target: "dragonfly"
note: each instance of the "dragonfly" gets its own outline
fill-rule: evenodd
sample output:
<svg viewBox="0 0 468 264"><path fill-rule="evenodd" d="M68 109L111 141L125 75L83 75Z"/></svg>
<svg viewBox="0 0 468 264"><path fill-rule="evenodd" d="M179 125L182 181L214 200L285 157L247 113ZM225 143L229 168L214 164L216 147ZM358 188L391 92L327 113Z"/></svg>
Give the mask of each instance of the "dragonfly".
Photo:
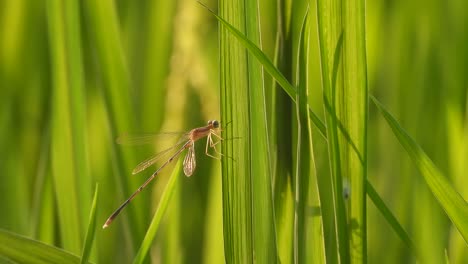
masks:
<svg viewBox="0 0 468 264"><path fill-rule="evenodd" d="M126 206L159 174L161 170L169 164L180 155L183 151L187 149L187 153L185 156L183 163L183 168L184 174L188 177L192 175L196 168L195 147L195 142L205 137L207 138L205 149L205 154L210 157L217 159L219 159L223 154L218 151L216 147L223 139L219 133L221 130L219 121L215 120L209 120L206 126L195 128L186 133L184 133L178 142L173 146L138 164L133 171L132 174L139 173L152 165L172 151L173 153L137 190L112 213L103 226L103 229L108 227ZM213 149L217 156L209 153L209 149Z"/></svg>

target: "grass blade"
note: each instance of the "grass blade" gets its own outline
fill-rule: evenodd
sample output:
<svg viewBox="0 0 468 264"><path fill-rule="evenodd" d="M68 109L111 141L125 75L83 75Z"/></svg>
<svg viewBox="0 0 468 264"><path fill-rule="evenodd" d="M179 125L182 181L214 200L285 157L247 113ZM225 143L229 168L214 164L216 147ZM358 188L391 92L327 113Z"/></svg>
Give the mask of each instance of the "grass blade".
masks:
<svg viewBox="0 0 468 264"><path fill-rule="evenodd" d="M225 20L219 16L212 12L215 17L231 32L245 47L245 48L249 49L262 64L265 68L276 80L286 80L287 84L278 81L283 88L285 87L282 85L293 87L285 78L283 79L282 74L273 66L271 67L267 67L270 63L268 58L262 52L259 48L244 36L244 35ZM331 73L329 79L330 83L336 83L337 76L338 72L339 58L341 56L334 56L332 60L331 68L333 68L333 76ZM313 114L309 108L311 115L310 117L313 122L320 130L322 135L326 134L325 133L325 126L316 115ZM357 148L351 140L344 127L342 123L337 124L338 129L343 133L347 141L354 146L351 147L357 152ZM386 214L384 209L379 204L375 204L381 213L385 216ZM334 49L334 55L341 51L340 45L338 45L332 49ZM390 223L393 228L399 233L398 228L392 224L390 220L386 218ZM363 158L360 154L359 161L361 164ZM331 112L328 108L326 112ZM340 197L343 192L339 192ZM404 236L401 240L405 241ZM338 43L339 43L338 39L343 38L341 37L337 39ZM375 198L371 200L375 202ZM335 121L338 122L335 116ZM276 69L271 70L272 67ZM289 91L285 89L286 93ZM360 202L363 201L359 198ZM288 93L290 96L292 95Z"/></svg>
<svg viewBox="0 0 468 264"><path fill-rule="evenodd" d="M278 258L280 263L291 263L294 259L294 212L295 202L293 182L293 154L294 149L293 138L293 113L293 103L287 93L283 92L276 81L270 76L265 76L271 78L271 80L266 77L265 81L271 81L270 89L266 90L268 98L267 105L269 106L268 113L270 117L268 121L270 145L270 154L273 174L272 172L274 191L273 191L275 210L275 219L277 238ZM276 15L277 23L276 27L275 50L273 58L273 64L291 80L292 72L289 62L293 60L293 52L289 51L286 47L291 47L293 38L289 32L290 19L289 15L292 9L291 5L278 2L277 6Z"/></svg>
<svg viewBox="0 0 468 264"><path fill-rule="evenodd" d="M351 263L367 263L367 205L366 200L367 162L367 133L368 101L367 78L366 46L365 23L365 0L347 1L341 1L343 6L342 15L342 22L344 33L343 58L343 80L344 90L341 99L344 105L342 107L344 111L340 117L350 137L349 141L346 136L341 136L343 152L344 171L344 175L349 178L350 187L352 191L350 198L350 208L348 208L348 223L352 223L350 238Z"/></svg>
<svg viewBox="0 0 468 264"><path fill-rule="evenodd" d="M296 93L295 88L271 61L262 51L257 45L250 40L241 32L239 30L224 19L212 11L202 3L199 3L204 7L217 18L220 23L228 30L232 33L235 38L257 59L268 73L273 77L289 96L295 103L296 97ZM325 126L318 116L309 108L312 120L319 130L324 137L325 135Z"/></svg>
<svg viewBox="0 0 468 264"><path fill-rule="evenodd" d="M458 192L451 184L447 178L436 166L417 143L409 136L396 120L375 97L371 96L372 100L386 120L400 143L405 149L412 160L422 175L427 185L447 215L463 237L468 244L468 215L468 204Z"/></svg>
<svg viewBox="0 0 468 264"><path fill-rule="evenodd" d="M232 124L224 130L224 138L240 137L241 144L229 141L222 145L222 152L226 155L222 160L223 217L225 259L226 263L252 263L254 259L252 204L252 181L250 171L250 165L251 155L250 150L251 144L249 123L249 101L245 99L249 97L249 79L248 62L245 50L240 44L233 41L233 37L224 27L220 27L220 87L222 120L233 120ZM219 12L234 25L245 30L246 24L244 12L245 8L243 1L219 1ZM233 159L225 158L227 156L233 157Z"/></svg>
<svg viewBox="0 0 468 264"><path fill-rule="evenodd" d="M221 263L225 260L224 251L224 247L223 228L222 224L223 220L222 207L222 188L221 177L213 177L210 184L210 192L208 202L207 215L208 217L204 227L206 240L203 252L203 256L202 263L211 264ZM220 164L214 166L214 171L217 172L215 176L219 175L218 171L220 170Z"/></svg>
<svg viewBox="0 0 468 264"><path fill-rule="evenodd" d="M79 257L61 249L43 243L39 241L30 239L23 236L0 229L0 255L12 261L19 263L55 263L59 264L66 263L79 263Z"/></svg>
<svg viewBox="0 0 468 264"><path fill-rule="evenodd" d="M319 34L322 65L322 76L327 125L327 131L334 183L335 212L337 224L337 235L341 261L361 263L367 261L366 214L366 196L365 189L367 166L367 86L366 66L364 1L351 2L322 0L317 2ZM353 194L350 198L349 206L345 215L342 184L345 181L349 182ZM348 231L348 226L352 228Z"/></svg>
<svg viewBox="0 0 468 264"><path fill-rule="evenodd" d="M350 259L347 218L346 217L342 183L343 167L342 159L343 155L340 148L338 119L340 115L338 111L337 106L341 105L343 86L342 77L343 79L342 58L342 50L341 5L341 1L336 1L318 0L317 5L318 27L320 48L322 77L322 82L327 132L328 154L329 154L330 170L332 174L332 181L333 207L335 220L336 234L336 240L338 252L338 261L349 263Z"/></svg>
<svg viewBox="0 0 468 264"><path fill-rule="evenodd" d="M61 236L64 248L73 252L78 253L81 249L81 230L80 213L78 210L78 196L76 188L76 169L73 135L83 133L83 131L74 130L72 123L71 94L71 85L69 71L79 66L71 64L69 57L70 52L67 48L66 40L65 15L62 11L64 8L62 1L50 0L47 4L50 47L51 52L53 88L52 108L51 153L52 170L58 207L58 214L60 226Z"/></svg>
<svg viewBox="0 0 468 264"><path fill-rule="evenodd" d="M325 249L322 219L320 211L320 201L319 197L315 164L315 159L313 153L311 123L308 100L309 78L308 79L309 60L309 34L310 30L308 20L308 11L307 9L302 25L300 37L299 36L298 63L298 89L296 109L298 122L297 137L297 143L296 182L295 193L296 197L295 206L295 244L294 248L295 254L295 263L325 263ZM312 213L309 212L312 207Z"/></svg>
<svg viewBox="0 0 468 264"><path fill-rule="evenodd" d="M83 57L81 43L81 18L80 7L81 1L77 0L72 0L64 2L65 7L64 11L66 42L68 50L69 69L68 70L69 75L70 93L71 124L73 131L73 148L76 167L76 175L79 175L79 179L76 184L78 198L82 206L79 207L81 227L84 228L87 218L90 209L92 190L92 183L89 166L88 155L87 133L86 118L87 111L86 92L84 81ZM81 232L84 233L84 229Z"/></svg>
<svg viewBox="0 0 468 264"><path fill-rule="evenodd" d="M142 116L151 116L150 120L146 119L142 123L143 131L158 131L165 115L167 76L170 70L170 62L171 56L174 56L173 49L173 41L175 37L176 27L177 23L175 18L177 7L179 3L176 1L150 1L148 4L149 15L146 27L147 43L145 47L145 53L143 73L143 81L139 99L141 99L141 108Z"/></svg>
<svg viewBox="0 0 468 264"><path fill-rule="evenodd" d="M89 257L91 253L93 242L95 237L96 223L96 211L97 207L98 191L98 184L96 184L94 196L91 207L91 210L89 218L89 222L87 232L85 237L85 241L80 262L81 264L89 262L88 261Z"/></svg>
<svg viewBox="0 0 468 264"><path fill-rule="evenodd" d="M413 253L413 254L417 255L417 250L414 244L409 236L387 206L374 188L371 183L367 181L366 184L366 190L367 194L374 204L382 214L383 216L400 238Z"/></svg>
<svg viewBox="0 0 468 264"><path fill-rule="evenodd" d="M158 230L161 220L165 213L171 197L173 193L177 180L181 173L182 161L184 159L180 158L174 169L166 186L163 192L157 209L153 217L150 225L141 244L136 256L133 261L134 264L143 263L147 255Z"/></svg>
<svg viewBox="0 0 468 264"><path fill-rule="evenodd" d="M295 101L295 88L274 65L256 44L248 38L247 38L245 34L240 31L235 27L228 22L222 17L218 15L207 7L203 3L199 2L202 6L206 8L209 12L213 14L224 27L235 36L238 41L260 61L262 65L268 73L270 73L283 88L290 97Z"/></svg>
<svg viewBox="0 0 468 264"><path fill-rule="evenodd" d="M277 263L277 258L276 229L275 231L272 186L272 175L270 159L269 138L267 124L266 97L265 92L263 70L261 64L249 53L247 57L248 65L249 85L248 89L249 97L249 125L248 125L250 136L250 172L252 197L253 247L256 262L263 263ZM244 1L246 13L245 11L246 36L256 45L260 45L260 20L258 16L258 1ZM240 12L241 17L243 12Z"/></svg>
<svg viewBox="0 0 468 264"><path fill-rule="evenodd" d="M113 141L121 133L130 131L135 127L134 123L135 121L134 108L131 100L130 83L130 78L124 53L120 33L120 27L116 5L112 0L95 1L89 0L83 2L83 12L87 19L88 24L87 27L90 33L90 38L94 40L95 50L102 75L103 97L105 103L107 118L110 127L108 137ZM128 179L128 173L133 164L136 164L132 150L127 150L128 156L112 142L110 153L115 168L112 179L108 178L105 180L116 182L117 188L118 200L124 200L124 193L132 193L138 186L136 182L131 183ZM145 207L143 202L143 206L135 207L130 206L127 210L131 212L120 216L124 220L123 228L126 239L125 249L134 254L134 249L135 241L139 241L143 236L143 228L141 218L146 215Z"/></svg>

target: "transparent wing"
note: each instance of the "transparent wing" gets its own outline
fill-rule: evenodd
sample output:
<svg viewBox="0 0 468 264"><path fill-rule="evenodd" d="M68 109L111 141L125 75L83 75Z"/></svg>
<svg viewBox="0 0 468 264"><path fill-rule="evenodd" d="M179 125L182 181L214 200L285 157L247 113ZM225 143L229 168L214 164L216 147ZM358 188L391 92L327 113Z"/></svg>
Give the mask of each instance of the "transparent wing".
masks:
<svg viewBox="0 0 468 264"><path fill-rule="evenodd" d="M179 141L183 139L185 139L184 140L188 138L188 133L184 132L162 132L164 133L151 134L147 134L133 135L123 134L119 136L116 140L117 144L128 145L140 145L154 143L163 140L167 140L174 139L179 137L181 138Z"/></svg>
<svg viewBox="0 0 468 264"><path fill-rule="evenodd" d="M174 153L172 152L176 150L183 144L186 143L186 140L182 139L180 141L173 146L167 149L160 152L146 160L145 160L137 165L132 172L132 174L136 174L144 170L155 163L163 158L169 156L166 154L170 153Z"/></svg>
<svg viewBox="0 0 468 264"><path fill-rule="evenodd" d="M190 177L193 173L196 167L196 160L195 156L194 143L192 143L192 144L188 149L187 153L184 159L183 166L185 175L188 177Z"/></svg>

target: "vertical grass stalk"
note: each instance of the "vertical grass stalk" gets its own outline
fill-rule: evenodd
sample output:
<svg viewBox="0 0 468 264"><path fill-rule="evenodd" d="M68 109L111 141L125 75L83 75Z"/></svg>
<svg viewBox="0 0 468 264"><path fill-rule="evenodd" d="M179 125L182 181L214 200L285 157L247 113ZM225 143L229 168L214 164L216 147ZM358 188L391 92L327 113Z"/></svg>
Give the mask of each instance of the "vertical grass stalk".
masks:
<svg viewBox="0 0 468 264"><path fill-rule="evenodd" d="M336 108L337 100L336 90L342 87L342 83L337 81L342 79L342 68L338 59L335 63L335 57L340 59L341 49L341 43L340 35L342 34L341 23L341 2L333 0L317 0L317 6L318 28L319 35L321 67L322 71L322 82L324 102L326 126L326 131L328 142L328 148L330 164L330 170L332 174L332 187L335 223L337 245L339 260L343 263L349 262L348 230L342 193L342 174L340 150L338 140L338 127L336 117Z"/></svg>
<svg viewBox="0 0 468 264"><path fill-rule="evenodd" d="M118 20L116 7L114 2L109 0L97 1L84 1L84 13L89 21L88 28L96 46L96 52L102 71L104 98L106 103L108 119L110 126L111 151L110 151L116 170L114 171L112 180L117 182L119 198L115 200L123 200L126 194L131 193L138 186L130 184L126 172L130 171L130 164L135 164L135 162L131 162L132 155L126 155L116 147L114 140L118 134L130 131L134 127L134 108L131 101L130 84L130 79L120 37L120 25ZM129 242L126 248L133 253L133 246L135 241L139 241L143 236L141 222L137 217L141 217L146 215L143 206L137 207L130 207L126 210L130 212L119 217L124 221L124 232Z"/></svg>
<svg viewBox="0 0 468 264"><path fill-rule="evenodd" d="M366 203L365 188L367 165L367 92L364 1L337 1L319 0L317 4L322 71L322 79L324 90L324 99L326 111L327 131L334 183L334 197L338 244L341 262L366 263ZM342 192L351 193L346 210ZM344 190L342 184L346 180L349 184L350 190ZM344 38L341 46L340 37Z"/></svg>
<svg viewBox="0 0 468 264"><path fill-rule="evenodd" d="M223 146L223 153L231 158L224 156L223 161L223 202L225 254L227 263L251 263L255 261L262 263L273 263L277 262L276 241L271 186L271 176L269 158L265 99L262 69L256 60L239 44L235 40L225 28L221 27L220 32L221 88L222 120L233 121L232 126L227 126L225 138L240 137L240 139L230 141ZM259 47L260 37L257 1L220 1L220 15L242 32Z"/></svg>
<svg viewBox="0 0 468 264"><path fill-rule="evenodd" d="M304 18L300 32L297 65L297 87L298 91L296 100L297 122L298 126L297 131L297 144L295 192L296 197L295 202L296 207L295 212L295 241L294 245L295 257L295 263L325 263L325 250L323 228L317 178L313 152L311 120L310 116L308 99L309 79L308 73L309 65L309 17L307 12Z"/></svg>
<svg viewBox="0 0 468 264"><path fill-rule="evenodd" d="M53 93L52 97L51 138L51 157L52 171L58 208L58 215L60 227L60 234L63 248L75 253L79 253L81 249L82 238L80 215L78 203L78 196L76 187L77 179L77 168L74 144L74 135L85 132L76 130L77 128L72 126L71 88L79 89L76 84L71 82L70 72L74 70L81 71L80 66L77 61L71 62L69 46L67 45L66 24L65 6L60 0L50 0L47 4L47 14L49 30L49 38L52 67Z"/></svg>
<svg viewBox="0 0 468 264"><path fill-rule="evenodd" d="M350 204L348 220L351 225L350 247L351 251L351 263L367 263L367 249L366 194L367 168L367 126L368 104L367 79L366 49L365 36L365 0L354 0L352 1L342 1L343 5L342 15L343 15L344 44L343 49L343 64L344 96L343 100L344 106L343 121L347 132L349 133L350 139L346 139L345 149L346 161L344 175L349 178L350 186Z"/></svg>

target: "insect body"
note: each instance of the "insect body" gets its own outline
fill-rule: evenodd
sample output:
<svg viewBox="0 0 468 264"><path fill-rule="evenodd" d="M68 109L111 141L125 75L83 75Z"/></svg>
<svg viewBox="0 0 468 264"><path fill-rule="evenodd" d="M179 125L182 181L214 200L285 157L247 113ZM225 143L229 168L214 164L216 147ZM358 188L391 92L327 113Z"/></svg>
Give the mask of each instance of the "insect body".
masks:
<svg viewBox="0 0 468 264"><path fill-rule="evenodd" d="M157 154L153 157L138 164L135 168L132 173L135 174L144 170L153 164L163 156L171 151L177 150L169 158L123 203L120 206L107 220L103 226L103 228L107 228L119 214L133 199L139 193L158 175L160 171L175 159L186 149L188 150L183 163L184 174L187 176L191 176L196 168L195 149L194 150L195 142L202 138L207 137L207 140L205 150L206 155L218 159L221 157L215 156L208 152L209 148L212 148L217 155L223 155L216 149L216 145L223 140L218 133L220 130L219 125L219 121L215 120L210 120L206 126L195 128L184 134L180 140L172 147Z"/></svg>

